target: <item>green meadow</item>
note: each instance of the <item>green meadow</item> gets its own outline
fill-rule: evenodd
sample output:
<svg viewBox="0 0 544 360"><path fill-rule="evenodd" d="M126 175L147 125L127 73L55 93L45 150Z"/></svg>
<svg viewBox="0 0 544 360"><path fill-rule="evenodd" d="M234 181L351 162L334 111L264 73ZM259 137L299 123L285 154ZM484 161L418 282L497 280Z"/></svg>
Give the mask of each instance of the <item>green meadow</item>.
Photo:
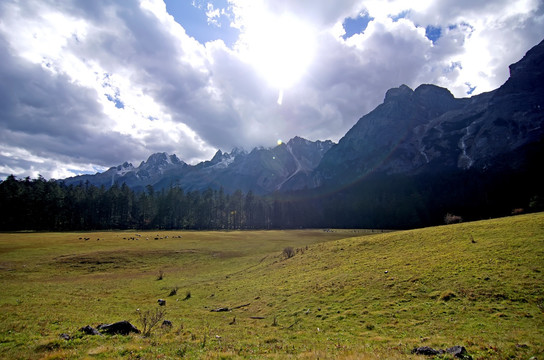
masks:
<svg viewBox="0 0 544 360"><path fill-rule="evenodd" d="M410 354L413 348L426 345L440 350L462 344L474 359L541 359L544 354L544 213L405 231L386 232L367 230L319 230L196 232L188 231L45 233L0 233L0 359L263 359L416 359L433 358ZM78 330L82 327L127 320L142 330L142 313L165 311L163 319L171 321L173 327L154 326L148 335L85 335ZM283 252L288 247L293 247L294 255L288 259ZM166 299L166 306L159 307L157 299ZM61 339L60 334L68 334L69 340ZM230 311L214 312L222 307Z"/></svg>

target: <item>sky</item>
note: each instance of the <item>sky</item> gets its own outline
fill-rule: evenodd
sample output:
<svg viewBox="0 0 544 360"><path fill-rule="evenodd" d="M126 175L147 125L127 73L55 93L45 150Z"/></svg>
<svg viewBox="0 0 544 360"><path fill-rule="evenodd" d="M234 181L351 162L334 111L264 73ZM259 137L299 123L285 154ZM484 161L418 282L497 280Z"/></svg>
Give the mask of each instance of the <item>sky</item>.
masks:
<svg viewBox="0 0 544 360"><path fill-rule="evenodd" d="M235 147L250 150L257 146L271 147L296 135L311 140L339 140L360 118L381 103L388 89L405 84L414 89L420 84L429 83L448 88L456 97L465 97L496 89L509 77L508 67L544 38L544 2L540 0L297 0L1 0L0 5L0 179L12 174L18 178L43 176L47 179L60 179L80 174L100 172L127 161L137 166L155 152L174 154L191 165L209 159L218 149L229 152Z"/></svg>

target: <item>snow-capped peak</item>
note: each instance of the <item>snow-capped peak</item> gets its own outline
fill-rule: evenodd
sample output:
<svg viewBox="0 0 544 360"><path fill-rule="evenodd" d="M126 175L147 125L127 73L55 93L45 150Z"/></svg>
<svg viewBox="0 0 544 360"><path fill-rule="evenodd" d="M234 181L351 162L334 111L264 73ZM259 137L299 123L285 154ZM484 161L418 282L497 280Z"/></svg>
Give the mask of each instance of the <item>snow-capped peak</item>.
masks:
<svg viewBox="0 0 544 360"><path fill-rule="evenodd" d="M131 163L125 162L123 164L116 167L116 174L120 176L124 176L127 173L135 170L134 166Z"/></svg>

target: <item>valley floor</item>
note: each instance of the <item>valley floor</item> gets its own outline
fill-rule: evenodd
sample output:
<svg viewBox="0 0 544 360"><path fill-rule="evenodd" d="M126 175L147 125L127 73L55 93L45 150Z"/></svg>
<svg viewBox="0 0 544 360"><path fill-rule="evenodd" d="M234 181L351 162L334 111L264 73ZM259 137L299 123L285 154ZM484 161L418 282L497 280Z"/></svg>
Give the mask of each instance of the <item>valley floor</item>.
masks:
<svg viewBox="0 0 544 360"><path fill-rule="evenodd" d="M410 353L415 347L426 346L443 349L462 344L474 359L526 359L544 356L544 212L485 221L413 230L381 233L370 230L332 230L197 232L186 231L55 233L0 233L0 359L172 359L177 358L232 359L242 358L365 359L424 359ZM109 336L85 335L77 330L84 326L127 320L143 330L142 313L165 310L164 319L172 321L172 327L155 326L149 335ZM288 247L293 247L294 257L284 256ZM157 299L167 300L165 307L159 307Z"/></svg>

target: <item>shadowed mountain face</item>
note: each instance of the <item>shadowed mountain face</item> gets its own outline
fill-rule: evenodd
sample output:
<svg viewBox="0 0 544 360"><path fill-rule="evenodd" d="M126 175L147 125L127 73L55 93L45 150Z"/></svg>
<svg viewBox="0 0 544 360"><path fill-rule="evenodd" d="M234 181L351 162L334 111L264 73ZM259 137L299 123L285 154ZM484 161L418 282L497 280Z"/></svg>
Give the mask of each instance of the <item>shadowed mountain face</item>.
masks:
<svg viewBox="0 0 544 360"><path fill-rule="evenodd" d="M407 228L441 223L446 213L462 214L466 220L508 215L516 209L542 210L544 202L544 176L541 169L544 156L544 41L527 53L522 60L510 66L511 76L505 84L496 90L468 98L456 99L445 89L432 85L422 85L413 90L404 85L388 91L382 104L359 120L341 140L327 152L314 173L314 181L320 185L313 195L325 194L320 205L325 209L321 219L332 219L331 227L396 227Z"/></svg>
<svg viewBox="0 0 544 360"><path fill-rule="evenodd" d="M455 99L447 89L431 85L421 85L413 91L405 85L388 91L382 104L359 120L356 124L324 157L317 169L316 176L322 183L347 182L375 173L396 174L412 174L441 171L484 170L492 168L518 168L525 161L521 153L516 156L516 152L527 146L541 141L544 133L544 43L540 43L526 54L522 60L510 66L511 75L508 81L497 90L468 98ZM507 164L502 162L507 154L511 162Z"/></svg>

